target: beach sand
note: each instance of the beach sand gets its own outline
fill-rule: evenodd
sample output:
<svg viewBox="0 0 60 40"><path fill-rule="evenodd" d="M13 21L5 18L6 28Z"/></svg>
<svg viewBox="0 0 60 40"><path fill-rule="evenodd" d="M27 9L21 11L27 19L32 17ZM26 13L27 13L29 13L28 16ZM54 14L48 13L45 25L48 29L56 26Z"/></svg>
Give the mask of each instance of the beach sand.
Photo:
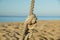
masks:
<svg viewBox="0 0 60 40"><path fill-rule="evenodd" d="M36 27L34 29L36 30L33 30L33 38L32 36L30 40L34 40L32 39L37 40L60 40L60 20L39 20L37 23ZM0 22L0 40L21 40L23 33L24 27L24 23L22 22Z"/></svg>

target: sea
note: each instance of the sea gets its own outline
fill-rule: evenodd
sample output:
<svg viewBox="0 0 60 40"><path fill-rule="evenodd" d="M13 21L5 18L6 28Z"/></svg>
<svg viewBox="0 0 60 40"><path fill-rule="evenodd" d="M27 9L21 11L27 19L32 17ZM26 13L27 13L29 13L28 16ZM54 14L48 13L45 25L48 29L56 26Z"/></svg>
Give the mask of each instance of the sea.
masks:
<svg viewBox="0 0 60 40"><path fill-rule="evenodd" d="M27 18L27 16L0 16L0 22L24 22ZM60 16L37 16L37 19L40 20L60 20Z"/></svg>

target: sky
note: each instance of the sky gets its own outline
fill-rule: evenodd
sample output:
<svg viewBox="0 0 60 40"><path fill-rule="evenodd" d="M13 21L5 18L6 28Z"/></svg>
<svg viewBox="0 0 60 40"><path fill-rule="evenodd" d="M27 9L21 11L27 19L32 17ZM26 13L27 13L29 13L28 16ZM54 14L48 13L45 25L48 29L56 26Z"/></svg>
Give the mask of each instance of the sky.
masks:
<svg viewBox="0 0 60 40"><path fill-rule="evenodd" d="M0 0L0 16L25 16L29 15L30 8L31 4L31 0ZM34 14L36 14L38 16L60 16L60 0L35 0L34 12L33 10Z"/></svg>

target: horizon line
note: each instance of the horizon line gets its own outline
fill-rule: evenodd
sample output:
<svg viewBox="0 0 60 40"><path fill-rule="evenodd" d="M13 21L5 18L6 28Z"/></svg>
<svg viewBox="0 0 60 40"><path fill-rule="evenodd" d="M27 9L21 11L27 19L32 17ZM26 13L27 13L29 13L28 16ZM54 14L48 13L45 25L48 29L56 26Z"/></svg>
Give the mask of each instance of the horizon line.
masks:
<svg viewBox="0 0 60 40"><path fill-rule="evenodd" d="M0 16L1 17L24 17L22 16ZM60 17L60 16L39 16L42 17ZM38 17L38 16L37 15L37 17Z"/></svg>

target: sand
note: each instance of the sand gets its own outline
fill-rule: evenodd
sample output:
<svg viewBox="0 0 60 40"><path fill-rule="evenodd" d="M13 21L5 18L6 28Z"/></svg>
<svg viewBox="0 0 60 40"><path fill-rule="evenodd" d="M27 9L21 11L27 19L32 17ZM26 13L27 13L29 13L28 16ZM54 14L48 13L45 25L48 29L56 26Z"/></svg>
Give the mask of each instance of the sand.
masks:
<svg viewBox="0 0 60 40"><path fill-rule="evenodd" d="M38 21L36 26L33 31L33 36L28 40L60 40L60 20L42 20ZM0 22L0 40L21 40L23 33L24 27L24 23L22 22Z"/></svg>

